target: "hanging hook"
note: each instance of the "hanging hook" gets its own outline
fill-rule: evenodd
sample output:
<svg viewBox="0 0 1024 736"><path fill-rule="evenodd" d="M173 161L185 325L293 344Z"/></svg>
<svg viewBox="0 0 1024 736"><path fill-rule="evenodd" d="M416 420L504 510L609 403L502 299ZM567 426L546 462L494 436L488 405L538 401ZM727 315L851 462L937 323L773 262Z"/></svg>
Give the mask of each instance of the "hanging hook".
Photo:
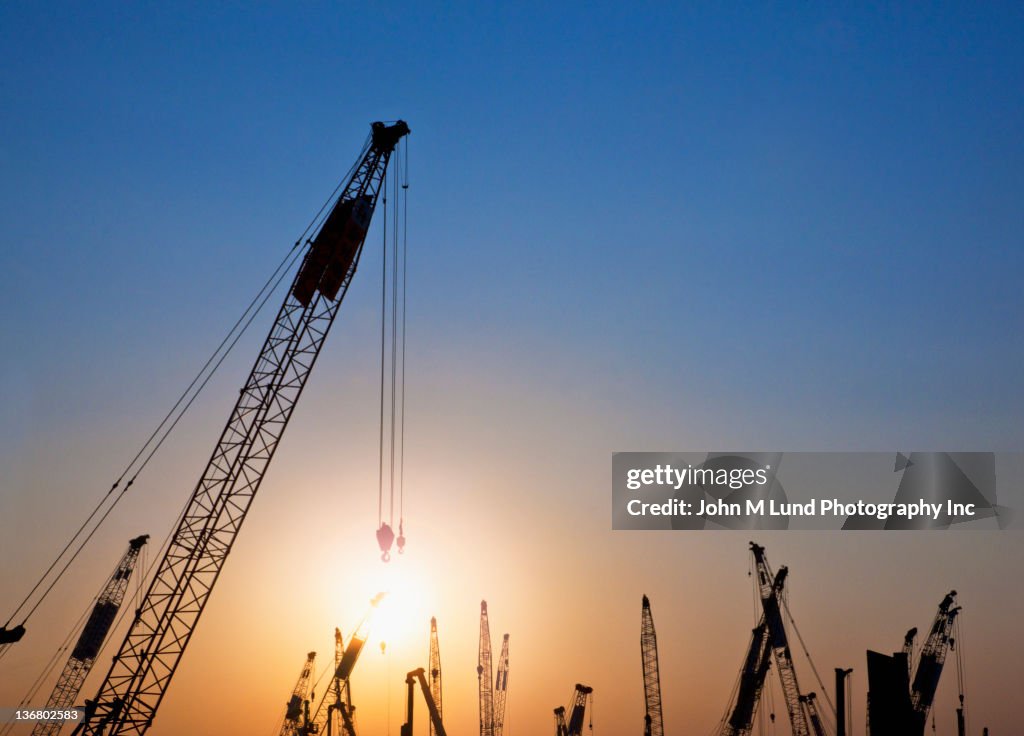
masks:
<svg viewBox="0 0 1024 736"><path fill-rule="evenodd" d="M403 521L400 521L399 530L399 534L397 538L397 542L398 550L399 554L403 554L406 541L404 534L403 527Z"/></svg>
<svg viewBox="0 0 1024 736"><path fill-rule="evenodd" d="M394 532L388 524L382 523L380 527L376 532L377 541L382 553L381 558L384 562L390 561L390 551L395 538Z"/></svg>

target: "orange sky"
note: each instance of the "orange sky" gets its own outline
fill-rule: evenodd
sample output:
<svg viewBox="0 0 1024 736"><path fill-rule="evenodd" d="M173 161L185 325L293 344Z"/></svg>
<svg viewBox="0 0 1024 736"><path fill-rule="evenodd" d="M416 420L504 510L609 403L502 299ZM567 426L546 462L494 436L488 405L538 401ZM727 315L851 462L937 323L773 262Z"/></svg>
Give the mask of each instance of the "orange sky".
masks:
<svg viewBox="0 0 1024 736"><path fill-rule="evenodd" d="M385 567L375 551L376 457L372 380L372 352L352 348L357 329L333 336L245 526L151 732L160 734L272 734L306 652L315 648L327 662L336 624L349 634L378 588L395 587L387 631L376 630L352 681L362 732L395 735L402 721L403 673L426 663L430 615L438 617L445 687L445 718L450 734L472 734L477 727L476 656L479 601L488 599L496 647L503 631L512 634L507 734L542 733L551 727L551 709L564 703L578 680L595 687L594 730L602 734L641 732L643 712L639 646L640 595L650 595L659 637L667 733L709 733L723 712L757 614L748 577L747 533L610 532L609 457L614 449L707 447L707 434L643 412L650 403L641 386L609 394L601 372L570 385L564 364L554 360L545 373L500 353L475 352L456 344L426 350L410 388L408 478L405 512L408 552ZM1010 733L1017 715L1006 684L1019 667L1024 599L1016 582L1024 560L1024 537L1016 533L792 533L757 534L774 566L790 565L790 608L829 688L833 666L853 666L855 734L864 729L865 649L896 650L909 626L927 627L942 596L952 587L961 593L972 732ZM22 592L103 487L102 480L131 444L134 417L105 433L85 433L88 417L34 432L20 452L5 457L2 590ZM208 452L231 393L220 390L151 471L34 620L28 637L0 664L0 703L15 703L132 536L146 531L161 540ZM951 659L935 706L940 734L954 730L955 674ZM750 446L753 436L727 435L715 426L716 446ZM804 690L817 689L805 660L796 661ZM388 655L379 653L380 636L389 639ZM222 384L237 383L239 366Z"/></svg>

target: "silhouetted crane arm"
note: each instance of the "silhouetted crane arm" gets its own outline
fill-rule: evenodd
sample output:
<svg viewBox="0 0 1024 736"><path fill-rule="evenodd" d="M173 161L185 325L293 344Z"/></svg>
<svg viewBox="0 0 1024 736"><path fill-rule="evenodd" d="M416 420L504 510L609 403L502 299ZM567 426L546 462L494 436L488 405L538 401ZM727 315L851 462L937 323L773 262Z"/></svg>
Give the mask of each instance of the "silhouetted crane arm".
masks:
<svg viewBox="0 0 1024 736"><path fill-rule="evenodd" d="M750 547L754 556L762 606L770 637L770 644L778 670L793 736L809 736L809 730L803 708L800 702L800 692L786 631L782 620L780 595L775 592L775 577L785 577L788 571L786 567L779 568L778 576L773 575L765 557L763 547L752 542Z"/></svg>
<svg viewBox="0 0 1024 736"><path fill-rule="evenodd" d="M439 641L436 618L431 617L429 657L429 678L431 693L440 718L443 718L442 695L442 674L439 647ZM433 721L430 723L430 736L437 736L434 729Z"/></svg>
<svg viewBox="0 0 1024 736"><path fill-rule="evenodd" d="M400 121L392 125L373 123L370 139L358 163L316 236L308 242L309 248L208 463L183 512L138 612L95 700L87 702L86 714L76 734L144 734L150 727L279 444L356 269L390 157L400 139L409 133L408 125Z"/></svg>
<svg viewBox="0 0 1024 736"><path fill-rule="evenodd" d="M934 698L947 654L951 644L951 633L954 621L961 608L955 605L956 591L948 593L940 604L928 636L921 651L911 689L911 701L914 709L919 715L921 724L925 723Z"/></svg>
<svg viewBox="0 0 1024 736"><path fill-rule="evenodd" d="M502 649L499 657L494 686L494 736L502 736L505 711L508 693L509 675L509 634L505 633L503 637Z"/></svg>
<svg viewBox="0 0 1024 736"><path fill-rule="evenodd" d="M143 547L148 541L148 535L143 535L130 540L128 549L122 557L101 592L69 658L43 710L66 710L73 706L107 636L126 594L129 582ZM62 727L61 721L39 721L33 729L32 736L55 736Z"/></svg>
<svg viewBox="0 0 1024 736"><path fill-rule="evenodd" d="M648 597L644 594L642 601L641 650L645 698L645 736L663 736L664 732L662 713L662 704L656 634Z"/></svg>
<svg viewBox="0 0 1024 736"><path fill-rule="evenodd" d="M309 651L291 695L286 705L286 712L279 732L280 736L297 736L308 721L308 699L309 699L316 653Z"/></svg>

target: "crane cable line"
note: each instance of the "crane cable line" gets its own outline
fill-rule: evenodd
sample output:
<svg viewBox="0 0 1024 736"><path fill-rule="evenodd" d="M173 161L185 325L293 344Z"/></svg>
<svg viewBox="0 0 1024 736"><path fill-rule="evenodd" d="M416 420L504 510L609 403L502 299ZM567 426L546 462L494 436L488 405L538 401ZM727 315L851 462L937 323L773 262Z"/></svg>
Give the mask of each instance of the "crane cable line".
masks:
<svg viewBox="0 0 1024 736"><path fill-rule="evenodd" d="M970 732L970 725L969 712L965 703L966 672L964 662L963 650L964 648L962 629L961 623L963 615L961 611L954 622L956 665L958 694L960 706L965 723L965 732Z"/></svg>
<svg viewBox="0 0 1024 736"><path fill-rule="evenodd" d="M152 459L241 338L301 254L300 247L311 231L326 218L328 208L355 169L357 161L336 187L296 240L294 244L184 390L78 529L6 621L2 628L6 629L28 603L107 502L117 487L122 489L56 576L43 591L39 598L22 619L19 626L23 627L38 607L47 597L96 532ZM10 644L0 645L0 660L8 652ZM367 136L363 146L364 154L371 142L371 137ZM135 469L125 486L119 485ZM162 434L157 442L152 444L162 430ZM136 466L145 453L145 458Z"/></svg>
<svg viewBox="0 0 1024 736"><path fill-rule="evenodd" d="M145 457L134 473L67 561L24 617L21 623L22 627L42 603L127 492L181 420L266 303L289 269L280 270L286 265L290 266L297 259L298 253L293 249L279 266L223 340L145 443L122 474L121 480L150 445L176 410L180 410ZM111 492L119 486L115 483L66 546L8 620L8 624L27 603L38 588L106 502ZM231 341L185 404L180 404L192 390L231 337L247 314L248 319ZM262 294L263 299L252 313L248 313ZM267 288L276 275L277 280L268 291Z"/></svg>
<svg viewBox="0 0 1024 736"><path fill-rule="evenodd" d="M376 534L382 561L389 562L392 545L397 541L398 553L404 552L404 464L406 371L405 366L407 311L408 191L408 142L399 143L399 171L391 180L393 202L390 237L388 229L388 186L387 173L381 187L383 214L383 248L381 282L380 385L378 452L378 526ZM394 531L396 489L398 494L399 521L397 538ZM386 494L388 514L384 514ZM404 146L404 168L401 162Z"/></svg>
<svg viewBox="0 0 1024 736"><path fill-rule="evenodd" d="M788 590L782 599L786 615L795 633L819 686L821 693L828 704L832 715L836 714L836 707L829 694L818 672L814 662L792 615L788 603Z"/></svg>

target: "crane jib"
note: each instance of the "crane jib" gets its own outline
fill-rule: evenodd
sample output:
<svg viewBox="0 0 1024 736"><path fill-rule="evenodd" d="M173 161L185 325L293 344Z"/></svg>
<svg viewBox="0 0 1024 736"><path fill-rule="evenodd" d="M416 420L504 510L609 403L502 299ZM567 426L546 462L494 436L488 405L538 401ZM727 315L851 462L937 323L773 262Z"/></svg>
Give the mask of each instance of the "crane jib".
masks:
<svg viewBox="0 0 1024 736"><path fill-rule="evenodd" d="M339 236L331 239L329 251L307 302L295 294L305 270L301 267L280 309L213 452L181 516L128 631L95 699L86 702L86 712L75 734L144 734L150 727L277 448L336 315L356 267L365 233L392 153L399 140L410 132L402 121L393 124L373 123L371 143L363 152L334 207L350 208ZM344 266L346 251L356 240L354 254L332 298L320 289L329 267L336 263L339 243ZM302 263L305 268L312 256L312 247Z"/></svg>

